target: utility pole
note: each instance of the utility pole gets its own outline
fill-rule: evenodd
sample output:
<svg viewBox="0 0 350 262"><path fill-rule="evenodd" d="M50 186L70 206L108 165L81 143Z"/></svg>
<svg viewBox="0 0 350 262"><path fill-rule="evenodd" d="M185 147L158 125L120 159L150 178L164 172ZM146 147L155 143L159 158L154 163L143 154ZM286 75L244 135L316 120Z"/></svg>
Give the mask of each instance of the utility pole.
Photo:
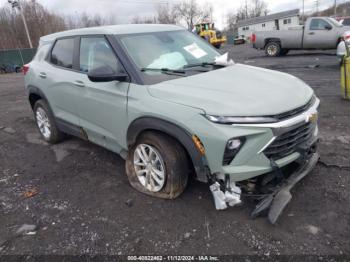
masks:
<svg viewBox="0 0 350 262"><path fill-rule="evenodd" d="M337 0L334 0L334 17L336 17L337 13Z"/></svg>
<svg viewBox="0 0 350 262"><path fill-rule="evenodd" d="M302 0L302 21L304 24L305 16L305 0Z"/></svg>
<svg viewBox="0 0 350 262"><path fill-rule="evenodd" d="M248 19L248 4L247 0L245 2L245 19Z"/></svg>
<svg viewBox="0 0 350 262"><path fill-rule="evenodd" d="M19 12L21 16L24 26L26 33L30 48L33 48L32 42L30 36L26 21L25 17L22 11L21 5L19 0L8 0L8 1L12 6L12 8L16 10L16 7Z"/></svg>
<svg viewBox="0 0 350 262"><path fill-rule="evenodd" d="M317 16L319 16L319 0L315 0L315 4L316 12Z"/></svg>

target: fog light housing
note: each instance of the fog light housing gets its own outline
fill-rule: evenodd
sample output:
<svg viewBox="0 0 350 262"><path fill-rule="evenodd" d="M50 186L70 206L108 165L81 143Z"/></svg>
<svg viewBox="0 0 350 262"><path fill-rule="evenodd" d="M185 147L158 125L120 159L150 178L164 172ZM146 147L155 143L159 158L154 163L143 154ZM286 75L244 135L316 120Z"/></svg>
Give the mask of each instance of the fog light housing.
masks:
<svg viewBox="0 0 350 262"><path fill-rule="evenodd" d="M223 165L225 166L230 165L230 164L238 153L242 147L246 140L245 137L242 137L238 138L233 138L229 140L228 141L226 145L223 160Z"/></svg>

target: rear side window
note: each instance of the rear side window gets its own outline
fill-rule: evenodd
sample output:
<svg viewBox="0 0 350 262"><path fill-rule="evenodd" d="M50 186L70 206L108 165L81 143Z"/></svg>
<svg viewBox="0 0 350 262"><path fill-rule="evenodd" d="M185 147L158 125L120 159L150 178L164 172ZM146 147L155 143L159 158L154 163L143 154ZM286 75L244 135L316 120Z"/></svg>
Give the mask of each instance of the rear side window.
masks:
<svg viewBox="0 0 350 262"><path fill-rule="evenodd" d="M53 49L52 48L51 59L51 63L55 65L70 69L74 68L73 67L73 60L74 42L74 38L69 38L65 39L57 40L57 41Z"/></svg>
<svg viewBox="0 0 350 262"><path fill-rule="evenodd" d="M87 73L92 70L102 67L107 66L111 68L115 73L119 73L123 71L121 64L120 64L110 46L104 37L85 37L87 38L82 37L80 45L80 71Z"/></svg>

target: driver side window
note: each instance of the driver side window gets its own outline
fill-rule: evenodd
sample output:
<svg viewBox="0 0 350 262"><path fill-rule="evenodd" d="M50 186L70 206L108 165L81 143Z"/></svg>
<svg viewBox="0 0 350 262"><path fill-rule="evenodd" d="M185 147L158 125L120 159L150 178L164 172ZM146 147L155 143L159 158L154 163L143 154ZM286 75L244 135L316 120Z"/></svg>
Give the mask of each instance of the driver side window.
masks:
<svg viewBox="0 0 350 262"><path fill-rule="evenodd" d="M327 27L331 27L331 25L329 23L322 19L312 19L310 26L310 30L327 30Z"/></svg>
<svg viewBox="0 0 350 262"><path fill-rule="evenodd" d="M79 67L81 72L87 73L91 71L100 67L107 66L111 68L114 73L118 73L123 72L122 66L117 59L109 44L104 37L82 37L80 44L80 65Z"/></svg>

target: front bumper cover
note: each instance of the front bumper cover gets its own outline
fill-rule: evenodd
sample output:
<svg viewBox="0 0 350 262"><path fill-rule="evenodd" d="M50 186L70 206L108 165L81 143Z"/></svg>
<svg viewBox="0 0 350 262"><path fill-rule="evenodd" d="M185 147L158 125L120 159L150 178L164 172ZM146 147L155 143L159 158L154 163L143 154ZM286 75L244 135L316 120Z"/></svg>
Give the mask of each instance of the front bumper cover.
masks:
<svg viewBox="0 0 350 262"><path fill-rule="evenodd" d="M299 182L307 175L311 172L316 165L319 159L319 154L316 152L310 155L305 161L303 165L296 171L292 174L285 180L270 194L264 197L258 204L255 209L252 213L252 217L256 217L267 210L268 210L268 219L270 223L275 224L283 211L292 198L292 196L290 192L293 187Z"/></svg>

